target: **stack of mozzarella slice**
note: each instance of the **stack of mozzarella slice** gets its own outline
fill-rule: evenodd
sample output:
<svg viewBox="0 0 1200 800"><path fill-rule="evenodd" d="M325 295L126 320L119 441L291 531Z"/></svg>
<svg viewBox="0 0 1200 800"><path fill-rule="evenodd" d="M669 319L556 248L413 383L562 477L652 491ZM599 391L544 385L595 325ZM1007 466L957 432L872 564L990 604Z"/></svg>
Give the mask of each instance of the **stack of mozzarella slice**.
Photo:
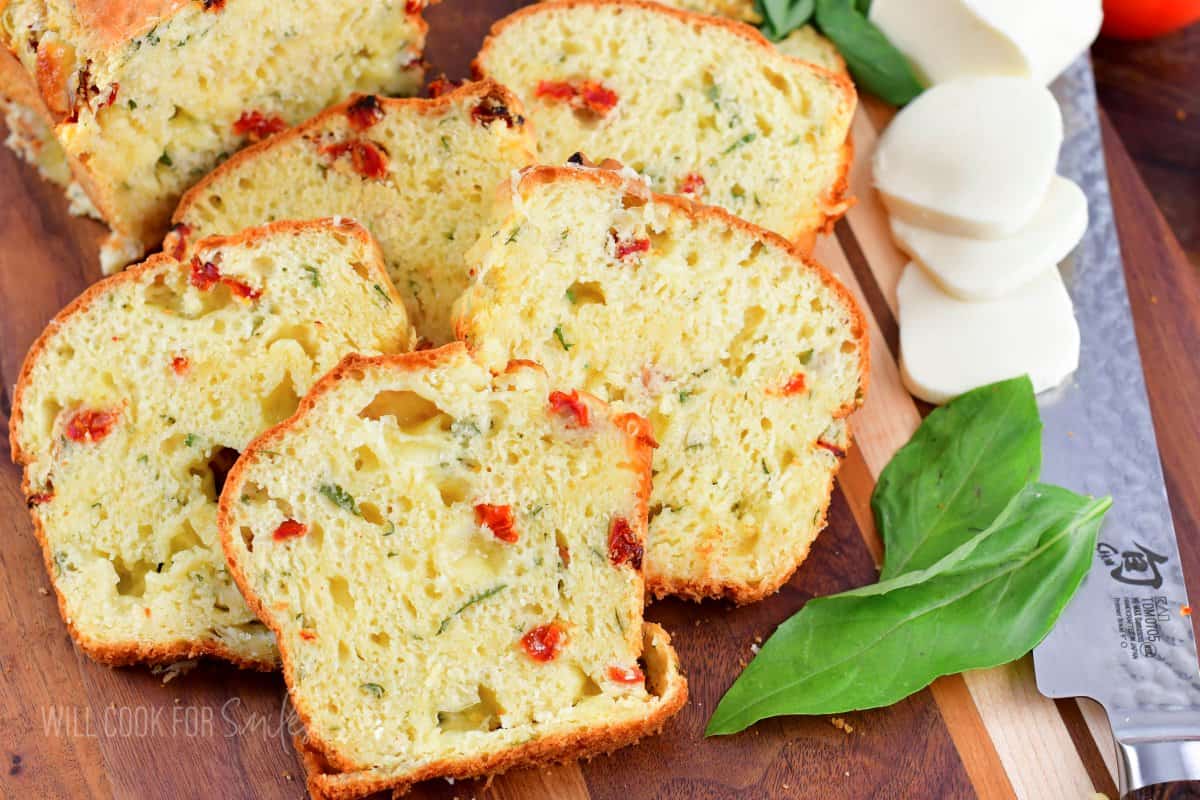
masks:
<svg viewBox="0 0 1200 800"><path fill-rule="evenodd" d="M1079 332L1057 264L1079 243L1087 224L1087 200L1075 183L1054 174L1063 133L1061 114L1053 96L1039 83L1019 77L962 78L930 89L897 115L879 142L874 163L875 182L890 213L893 237L914 260L903 270L898 289L902 358L908 390L929 402L940 403L980 385L1028 372L1038 392L1057 386L1078 366Z"/></svg>

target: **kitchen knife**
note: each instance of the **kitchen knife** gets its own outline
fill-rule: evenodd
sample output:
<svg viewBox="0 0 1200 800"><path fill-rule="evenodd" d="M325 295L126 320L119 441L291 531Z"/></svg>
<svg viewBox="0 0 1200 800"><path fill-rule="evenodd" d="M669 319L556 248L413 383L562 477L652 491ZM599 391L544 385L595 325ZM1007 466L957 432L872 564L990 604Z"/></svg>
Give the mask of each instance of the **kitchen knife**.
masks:
<svg viewBox="0 0 1200 800"><path fill-rule="evenodd" d="M1200 779L1200 671L1178 547L1153 428L1116 235L1101 142L1093 75L1086 57L1077 62L1053 87L1063 109L1066 135L1059 171L1081 185L1089 197L1090 226L1073 262L1064 270L1083 338L1079 370L1063 387L1038 399L1045 427L1043 480L1093 495L1112 494L1113 504L1102 530L1090 573L1048 637L1033 652L1038 689L1049 697L1089 697L1104 706L1117 743L1121 795L1150 785Z"/></svg>

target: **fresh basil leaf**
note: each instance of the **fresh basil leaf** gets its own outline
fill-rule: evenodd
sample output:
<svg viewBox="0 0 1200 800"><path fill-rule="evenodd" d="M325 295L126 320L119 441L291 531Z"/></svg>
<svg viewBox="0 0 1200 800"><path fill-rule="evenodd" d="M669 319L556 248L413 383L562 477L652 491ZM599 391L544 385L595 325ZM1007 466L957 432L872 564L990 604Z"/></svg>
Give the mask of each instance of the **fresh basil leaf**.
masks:
<svg viewBox="0 0 1200 800"><path fill-rule="evenodd" d="M885 543L885 559L880 580L886 580L911 570L927 568L990 524L998 514L1027 483L1037 478L1041 463L1041 424L1031 381L1025 376L974 389L931 413L880 474L871 502L877 526Z"/></svg>
<svg viewBox="0 0 1200 800"><path fill-rule="evenodd" d="M868 15L872 4L872 0L856 0L855 5L856 10L864 16Z"/></svg>
<svg viewBox="0 0 1200 800"><path fill-rule="evenodd" d="M761 29L770 41L779 41L796 29L807 23L813 15L815 8L815 0L755 0L755 8L763 19Z"/></svg>
<svg viewBox="0 0 1200 800"><path fill-rule="evenodd" d="M855 0L815 0L815 14L817 23L823 34L837 46L856 82L865 90L896 106L903 106L924 91L906 58L866 16L856 7Z"/></svg>
<svg viewBox="0 0 1200 800"><path fill-rule="evenodd" d="M993 524L931 567L847 593L814 599L779 627L720 702L708 724L706 735L733 734L765 718L789 714L829 714L890 705L919 690L943 675L1004 664L1026 654L1047 634L1089 569L1100 523L1112 500L1086 498L1057 487L1032 484L1015 497Z"/></svg>

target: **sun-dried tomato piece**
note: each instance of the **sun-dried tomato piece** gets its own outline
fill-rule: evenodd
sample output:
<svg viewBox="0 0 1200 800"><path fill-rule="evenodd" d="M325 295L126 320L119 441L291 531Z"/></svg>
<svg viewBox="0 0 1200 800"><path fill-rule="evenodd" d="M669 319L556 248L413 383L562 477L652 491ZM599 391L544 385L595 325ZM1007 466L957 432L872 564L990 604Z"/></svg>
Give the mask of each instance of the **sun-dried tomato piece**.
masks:
<svg viewBox="0 0 1200 800"><path fill-rule="evenodd" d="M559 558L564 567L569 567L571 560L569 549L564 544L559 544L557 547Z"/></svg>
<svg viewBox="0 0 1200 800"><path fill-rule="evenodd" d="M705 179L699 173L687 173L679 182L677 192L682 195L691 195L698 197L703 194L706 184Z"/></svg>
<svg viewBox="0 0 1200 800"><path fill-rule="evenodd" d="M843 458L846 454L845 450L837 445L823 440L818 440L816 443L817 446L832 453L839 458Z"/></svg>
<svg viewBox="0 0 1200 800"><path fill-rule="evenodd" d="M286 121L278 115L267 115L257 110L243 111L233 125L233 132L240 136L247 136L250 141L256 142L282 131L288 127Z"/></svg>
<svg viewBox="0 0 1200 800"><path fill-rule="evenodd" d="M216 261L203 261L197 256L193 256L190 266L190 282L196 288L202 291L209 290L222 279Z"/></svg>
<svg viewBox="0 0 1200 800"><path fill-rule="evenodd" d="M364 140L354 140L326 145L320 148L321 153L334 159L349 154L355 172L368 179L382 179L387 173L388 157L382 148L373 142Z"/></svg>
<svg viewBox="0 0 1200 800"><path fill-rule="evenodd" d="M805 373L800 372L790 377L775 393L782 396L790 396L804 393L807 390Z"/></svg>
<svg viewBox="0 0 1200 800"><path fill-rule="evenodd" d="M406 13L410 15L418 14L425 7L426 3L422 0L406 0L405 7Z"/></svg>
<svg viewBox="0 0 1200 800"><path fill-rule="evenodd" d="M187 373L190 368L190 363L189 359L183 356L174 356L171 361L171 367L175 374L181 376Z"/></svg>
<svg viewBox="0 0 1200 800"><path fill-rule="evenodd" d="M168 255L178 261L182 261L186 253L187 247L187 238L192 232L191 226L179 221L172 228L168 238L171 246Z"/></svg>
<svg viewBox="0 0 1200 800"><path fill-rule="evenodd" d="M225 6L227 0L202 0L202 6L205 11L220 12Z"/></svg>
<svg viewBox="0 0 1200 800"><path fill-rule="evenodd" d="M273 541L282 541L303 536L309 531L305 524L289 518L280 524L275 530L272 535Z"/></svg>
<svg viewBox="0 0 1200 800"><path fill-rule="evenodd" d="M29 508L33 508L51 501L54 497L53 491L44 491L29 496L26 502Z"/></svg>
<svg viewBox="0 0 1200 800"><path fill-rule="evenodd" d="M317 634L313 631L306 629L302 629L299 633L300 638L306 641L313 641L317 638Z"/></svg>
<svg viewBox="0 0 1200 800"><path fill-rule="evenodd" d="M648 252L650 249L650 242L648 238L637 238L624 240L620 239L616 231L612 230L610 233L614 242L616 258L622 261L629 257L639 253Z"/></svg>
<svg viewBox="0 0 1200 800"><path fill-rule="evenodd" d="M515 543L518 539L518 535L515 529L515 517L511 506L505 505L477 504L474 508L477 523L490 529L496 538L507 543Z"/></svg>
<svg viewBox="0 0 1200 800"><path fill-rule="evenodd" d="M254 288L247 284L238 280L228 277L222 277L221 282L230 288L231 292L236 296L243 299L255 300L262 296L262 290Z"/></svg>
<svg viewBox="0 0 1200 800"><path fill-rule="evenodd" d="M566 81L556 81L540 80L535 90L535 96L566 103L576 110L589 112L600 117L606 116L618 103L618 94L598 81L585 80L576 84Z"/></svg>
<svg viewBox="0 0 1200 800"><path fill-rule="evenodd" d="M569 394L559 391L553 391L549 396L549 403L553 412L558 415L568 419L568 424L572 427L586 428L590 423L589 408L585 402L580 398L577 390L572 390Z"/></svg>
<svg viewBox="0 0 1200 800"><path fill-rule="evenodd" d="M74 442L98 442L107 436L112 430L119 416L114 412L83 409L76 412L68 422L65 429L65 435Z"/></svg>
<svg viewBox="0 0 1200 800"><path fill-rule="evenodd" d="M384 115L383 109L376 95L364 95L354 100L347 108L347 117L352 127L356 130L362 131L369 128L381 120Z"/></svg>
<svg viewBox="0 0 1200 800"><path fill-rule="evenodd" d="M486 127L498 120L505 122L506 126L511 128L524 122L524 118L519 115L514 115L506 103L503 97L495 94L488 94L471 111L473 121Z"/></svg>
<svg viewBox="0 0 1200 800"><path fill-rule="evenodd" d="M634 570L640 570L642 566L644 548L628 521L622 517L615 517L610 525L609 540L609 559L616 566L628 563Z"/></svg>
<svg viewBox="0 0 1200 800"><path fill-rule="evenodd" d="M550 623L533 628L521 638L521 644L527 655L533 660L544 663L553 660L559 653L564 643L565 633L557 623Z"/></svg>
<svg viewBox="0 0 1200 800"><path fill-rule="evenodd" d="M426 90L428 98L436 98L448 93L458 88L465 83L461 80L449 79L443 74L432 80L428 85Z"/></svg>
<svg viewBox="0 0 1200 800"><path fill-rule="evenodd" d="M114 82L110 87L107 97L105 99L100 105L98 109L108 107L113 105L118 97L120 86L119 82Z"/></svg>
<svg viewBox="0 0 1200 800"><path fill-rule="evenodd" d="M607 675L610 680L617 683L628 684L639 684L645 682L645 676L642 670L638 666L626 667L615 665L607 667Z"/></svg>

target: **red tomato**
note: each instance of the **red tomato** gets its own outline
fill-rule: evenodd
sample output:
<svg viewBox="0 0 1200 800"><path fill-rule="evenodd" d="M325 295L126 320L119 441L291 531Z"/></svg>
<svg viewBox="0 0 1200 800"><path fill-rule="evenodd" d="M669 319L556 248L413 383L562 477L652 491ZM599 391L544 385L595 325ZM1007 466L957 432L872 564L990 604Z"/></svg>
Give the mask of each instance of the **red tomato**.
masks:
<svg viewBox="0 0 1200 800"><path fill-rule="evenodd" d="M1104 19L1102 31L1104 35L1122 39L1146 39L1176 31L1200 19L1200 0L1103 0Z"/></svg>

